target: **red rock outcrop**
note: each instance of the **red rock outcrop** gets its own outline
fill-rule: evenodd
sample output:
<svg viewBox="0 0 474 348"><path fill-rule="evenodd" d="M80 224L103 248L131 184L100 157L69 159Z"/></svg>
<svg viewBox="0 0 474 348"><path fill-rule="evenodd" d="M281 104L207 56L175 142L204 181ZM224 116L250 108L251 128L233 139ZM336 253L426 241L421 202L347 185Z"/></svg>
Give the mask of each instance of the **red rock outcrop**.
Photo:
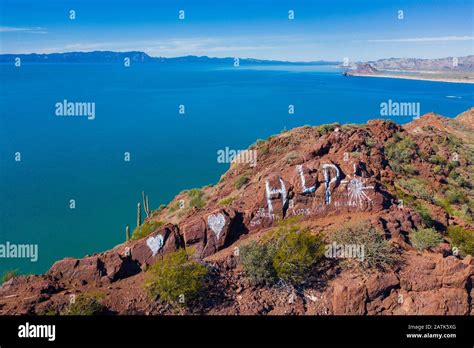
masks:
<svg viewBox="0 0 474 348"><path fill-rule="evenodd" d="M439 169L428 160L435 140L438 155L451 152L460 141L470 145L464 151L472 151L472 133L468 125L474 123L473 108L455 120L429 115L403 127L388 121L375 120L364 126L340 126L302 127L281 134L251 148L259 157L254 166L249 163L233 163L217 185L204 188L205 204L199 208L173 210L173 203L188 198L183 192L166 208L153 213L151 220L170 221L142 239L126 242L108 251L79 259L67 258L56 262L45 275L16 277L0 286L0 314L41 314L49 309L58 312L66 305L71 294L99 290L107 294L105 304L111 312L127 314L169 314L170 310L146 297L143 288L143 271L147 266L160 261L164 255L182 248L192 249L196 259L214 266L215 275L208 294L207 305L187 310L188 314L324 314L364 315L385 314L472 314L474 262L471 256L453 256L447 239L431 250L419 253L411 246L410 235L414 229L424 226L426 217L411 204L400 204L400 192L408 196L407 188L399 184L408 176L394 169L394 159L387 156L386 145L409 137L411 146L419 152L406 165L422 179L433 196L443 194L444 186L439 180ZM332 265L304 290L285 286L257 287L249 283L240 268L235 248L253 238L259 238L280 221L296 215L316 233L352 220L367 219L382 229L401 255L402 263L391 270L360 272L351 268L340 269ZM412 195L429 213L441 231L453 222L472 229L471 221L451 214L425 194L422 198ZM456 163L459 176L469 175L470 160L463 157ZM439 140L457 137L451 143Z"/></svg>

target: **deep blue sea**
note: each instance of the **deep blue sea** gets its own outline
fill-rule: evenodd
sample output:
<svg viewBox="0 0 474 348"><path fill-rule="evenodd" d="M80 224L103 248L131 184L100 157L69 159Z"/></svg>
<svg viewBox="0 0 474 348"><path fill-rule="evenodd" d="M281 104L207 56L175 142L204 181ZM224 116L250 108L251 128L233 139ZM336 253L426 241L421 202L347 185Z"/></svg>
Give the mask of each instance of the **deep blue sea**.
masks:
<svg viewBox="0 0 474 348"><path fill-rule="evenodd" d="M37 273L46 271L55 260L68 256L79 257L108 249L124 241L126 224L135 227L137 202L141 201L141 190L149 194L151 209L167 203L181 190L216 183L228 165L217 163L217 151L226 147L237 150L246 148L258 139L298 126L331 123L365 123L368 119L380 118L380 103L389 101L420 103L421 114L432 111L452 117L474 105L474 85L378 78L345 77L334 67L323 66L234 68L228 69L199 66L169 67L152 64L135 64L128 68L111 64L44 64L27 64L17 69L11 64L0 66L0 243L39 244L39 258L36 263L18 259L0 259L0 275L6 269L18 269L22 273ZM96 116L93 121L83 117L55 117L55 104L64 100L75 102L96 102ZM391 117L400 124L409 121L411 117ZM69 209L70 198L76 200L76 209ZM130 152L131 162L124 161L124 152ZM296 108L293 116L287 112L290 104ZM185 105L185 115L178 113L179 105ZM21 161L15 161L15 152L21 152Z"/></svg>

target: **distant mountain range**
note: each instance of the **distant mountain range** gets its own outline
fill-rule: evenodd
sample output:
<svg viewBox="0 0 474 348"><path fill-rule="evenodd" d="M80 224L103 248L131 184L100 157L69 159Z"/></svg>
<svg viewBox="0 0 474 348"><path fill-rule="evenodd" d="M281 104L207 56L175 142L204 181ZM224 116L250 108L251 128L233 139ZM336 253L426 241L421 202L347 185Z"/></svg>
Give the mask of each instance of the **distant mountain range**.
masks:
<svg viewBox="0 0 474 348"><path fill-rule="evenodd" d="M137 51L124 52L102 51L95 51L91 52L75 52L42 54L0 54L0 63L14 62L15 58L20 58L22 62L43 63L107 63L122 62L128 57L131 62L176 64L189 63L195 63L217 65L219 64L226 65L234 64L235 57L216 58L205 56L195 56L191 55L179 57L165 58L167 57L152 57L143 52ZM264 60L248 58L239 58L239 65L337 65L341 62L327 61L295 62L268 60Z"/></svg>
<svg viewBox="0 0 474 348"><path fill-rule="evenodd" d="M435 59L397 58L384 59L360 63L355 63L349 66L343 74L347 76L362 76L399 78L423 80L451 82L474 83L474 55L460 57L451 57Z"/></svg>
<svg viewBox="0 0 474 348"><path fill-rule="evenodd" d="M381 70L391 70L420 71L438 71L449 70L474 71L474 55L468 55L470 56L458 57L452 57L433 59L400 58L395 58L383 59L375 61L370 61L367 63L376 69Z"/></svg>

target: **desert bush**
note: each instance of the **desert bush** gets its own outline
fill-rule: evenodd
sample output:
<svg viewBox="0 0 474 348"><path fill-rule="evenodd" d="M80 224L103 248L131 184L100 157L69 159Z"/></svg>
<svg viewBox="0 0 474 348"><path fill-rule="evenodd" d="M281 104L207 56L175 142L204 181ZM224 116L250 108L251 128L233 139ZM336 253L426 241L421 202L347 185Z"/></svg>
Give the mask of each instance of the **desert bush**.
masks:
<svg viewBox="0 0 474 348"><path fill-rule="evenodd" d="M168 210L171 214L172 213L179 209L180 205L180 203L178 199L177 201L176 201L172 204L169 206Z"/></svg>
<svg viewBox="0 0 474 348"><path fill-rule="evenodd" d="M236 189L240 189L241 188L249 182L250 180L247 176L243 175L236 180L235 185Z"/></svg>
<svg viewBox="0 0 474 348"><path fill-rule="evenodd" d="M455 210L451 205L447 198L439 197L441 196L436 196L435 199L435 204L439 206L445 210L445 212L451 215L453 215Z"/></svg>
<svg viewBox="0 0 474 348"><path fill-rule="evenodd" d="M446 199L447 199L449 203L454 204L462 204L467 202L468 200L466 194L460 190L453 187L452 187L445 192Z"/></svg>
<svg viewBox="0 0 474 348"><path fill-rule="evenodd" d="M461 255L474 255L474 231L465 229L460 226L456 225L452 225L448 227L448 236L451 242L451 245L458 248L461 252Z"/></svg>
<svg viewBox="0 0 474 348"><path fill-rule="evenodd" d="M273 266L273 250L268 243L258 243L253 241L239 248L239 256L246 276L255 284L271 284L275 282L276 278L276 272Z"/></svg>
<svg viewBox="0 0 474 348"><path fill-rule="evenodd" d="M414 175L418 174L418 169L414 166L410 164L404 164L406 165L402 165L401 168L402 172L407 174L410 175Z"/></svg>
<svg viewBox="0 0 474 348"><path fill-rule="evenodd" d="M265 144L267 145L261 147L259 150L260 152L259 151L259 156L263 156L267 155L270 151L270 147L269 144Z"/></svg>
<svg viewBox="0 0 474 348"><path fill-rule="evenodd" d="M260 243L252 242L240 249L240 256L246 275L256 283L273 284L277 279L281 279L285 281L296 285L302 283L313 265L321 258L324 253L324 244L321 235L312 235L308 228L301 227L296 218L290 218L281 222L277 228L267 234L266 238Z"/></svg>
<svg viewBox="0 0 474 348"><path fill-rule="evenodd" d="M433 172L436 174L444 174L444 170L442 166L438 165L435 165L433 168Z"/></svg>
<svg viewBox="0 0 474 348"><path fill-rule="evenodd" d="M448 162L447 166L449 170L452 170L460 166L460 162L458 161L452 161L452 160Z"/></svg>
<svg viewBox="0 0 474 348"><path fill-rule="evenodd" d="M134 231L131 239L133 240L137 240L145 237L152 233L158 228L164 225L164 222L160 221L153 221L149 220L144 222L141 226L137 227Z"/></svg>
<svg viewBox="0 0 474 348"><path fill-rule="evenodd" d="M435 229L431 228L425 228L412 231L410 235L410 240L413 246L417 249L421 251L435 246L443 241L441 236Z"/></svg>
<svg viewBox="0 0 474 348"><path fill-rule="evenodd" d="M317 129L319 133L319 135L323 135L331 132L335 130L335 128L339 126L339 124L335 123L333 124L327 124L318 126Z"/></svg>
<svg viewBox="0 0 474 348"><path fill-rule="evenodd" d="M468 189L472 189L472 182L468 179L467 179L463 176L462 175L458 175L455 179L455 181L459 187Z"/></svg>
<svg viewBox="0 0 474 348"><path fill-rule="evenodd" d="M435 223L430 213L426 207L421 203L417 202L413 204L413 207L415 211L419 214L422 219L424 225L428 227L432 227Z"/></svg>
<svg viewBox="0 0 474 348"><path fill-rule="evenodd" d="M105 298L105 294L97 292L90 292L88 293L84 293L77 296L74 302L70 304L62 314L65 315L82 315L86 316L103 314L106 310L106 307L102 303L103 299Z"/></svg>
<svg viewBox="0 0 474 348"><path fill-rule="evenodd" d="M308 227L303 227L298 223L299 217L293 217L281 221L278 226L268 234L267 241L272 258L272 263L278 278L295 284L303 282L305 275L316 262L321 258L324 253L324 243L321 235L312 235Z"/></svg>
<svg viewBox="0 0 474 348"><path fill-rule="evenodd" d="M370 135L371 136L366 136L364 140L366 145L370 148L374 147L377 143L375 139Z"/></svg>
<svg viewBox="0 0 474 348"><path fill-rule="evenodd" d="M154 299L159 298L173 305L187 305L191 300L195 298L204 287L204 278L208 273L208 269L203 265L191 259L192 250L181 249L175 252L167 254L162 260L155 263L149 267L146 273L144 286L150 297Z"/></svg>
<svg viewBox="0 0 474 348"><path fill-rule="evenodd" d="M4 272L1 279L0 284L2 284L17 276L18 276L18 270L14 269L15 270L8 270Z"/></svg>
<svg viewBox="0 0 474 348"><path fill-rule="evenodd" d="M225 198L220 201L219 202L218 204L222 206L224 206L229 205L233 203L235 199L235 197L229 196Z"/></svg>
<svg viewBox="0 0 474 348"><path fill-rule="evenodd" d="M433 201L433 196L431 192L427 189L427 185L422 181L418 179L402 179L398 182L401 187L406 190L413 194L417 197L424 200L431 202Z"/></svg>
<svg viewBox="0 0 474 348"><path fill-rule="evenodd" d="M204 207L205 203L204 192L200 189L192 189L188 191L189 203L189 207L192 208L196 207L196 208L200 209Z"/></svg>
<svg viewBox="0 0 474 348"><path fill-rule="evenodd" d="M472 225L474 224L474 211L470 204L464 204L458 209L454 210L453 215L459 217L465 221Z"/></svg>
<svg viewBox="0 0 474 348"><path fill-rule="evenodd" d="M385 153L388 159L394 162L399 165L401 164L408 163L413 159L416 153L416 144L408 137L401 137L399 141L391 142L387 143L385 147Z"/></svg>
<svg viewBox="0 0 474 348"><path fill-rule="evenodd" d="M430 156L429 160L432 164L441 165L446 165L446 160L439 155L437 154Z"/></svg>
<svg viewBox="0 0 474 348"><path fill-rule="evenodd" d="M289 152L285 157L284 160L287 164L291 165L295 159L296 160L298 157L298 153L295 151L291 151L293 152Z"/></svg>
<svg viewBox="0 0 474 348"><path fill-rule="evenodd" d="M339 228L334 230L331 237L331 242L335 242L340 245L359 245L364 247L364 255L363 259L357 259L359 266L363 269L383 269L391 267L397 262L397 256L389 242L384 238L383 233L379 231L368 221L362 221L360 222L350 222L343 225Z"/></svg>
<svg viewBox="0 0 474 348"><path fill-rule="evenodd" d="M291 283L296 284L302 283L307 275L307 273L316 262L323 256L325 248L321 235L315 235L311 234L309 229L303 228L296 224L283 225L278 229L273 237L276 243L275 252L273 259L273 264L278 278Z"/></svg>

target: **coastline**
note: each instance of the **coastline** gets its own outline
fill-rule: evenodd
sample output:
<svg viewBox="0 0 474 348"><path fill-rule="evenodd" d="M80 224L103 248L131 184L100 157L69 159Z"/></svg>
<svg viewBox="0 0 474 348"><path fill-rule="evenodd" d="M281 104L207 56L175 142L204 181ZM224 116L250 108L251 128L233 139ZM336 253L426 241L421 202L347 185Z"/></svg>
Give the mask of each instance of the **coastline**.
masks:
<svg viewBox="0 0 474 348"><path fill-rule="evenodd" d="M474 84L474 80L464 80L444 78L435 78L411 76L394 74L361 74L356 73L352 74L345 75L347 76L364 77L368 77L391 78L397 79L416 80L425 81L440 82L452 83L465 84Z"/></svg>

